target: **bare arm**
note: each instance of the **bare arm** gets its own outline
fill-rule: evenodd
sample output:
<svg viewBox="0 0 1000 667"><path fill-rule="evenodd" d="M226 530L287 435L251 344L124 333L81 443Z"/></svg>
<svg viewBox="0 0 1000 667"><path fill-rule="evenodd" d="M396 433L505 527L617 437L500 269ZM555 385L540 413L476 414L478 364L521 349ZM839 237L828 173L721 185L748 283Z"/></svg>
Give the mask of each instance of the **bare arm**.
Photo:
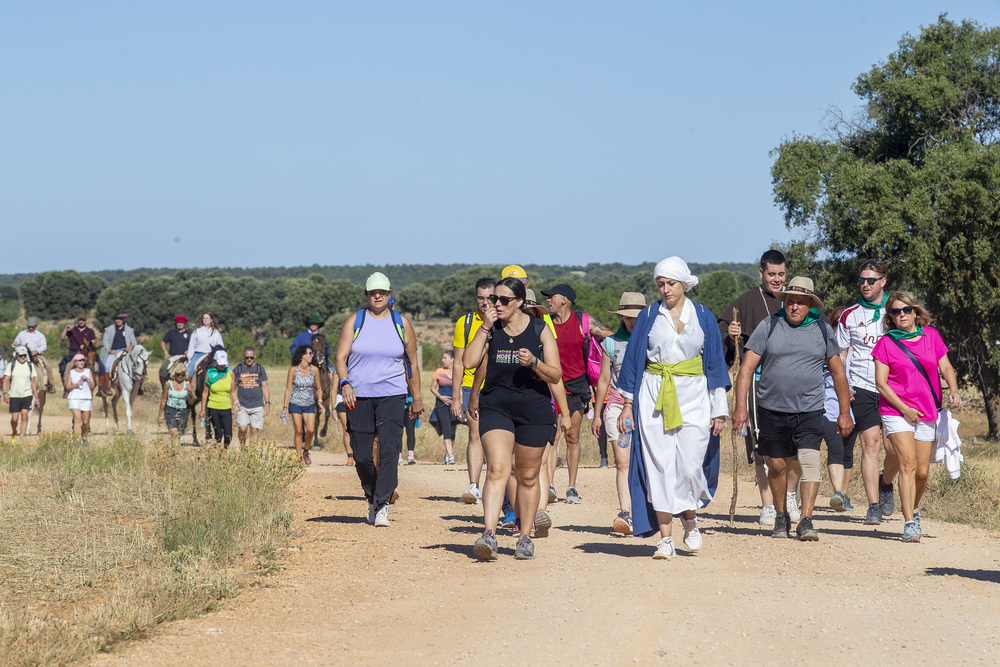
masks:
<svg viewBox="0 0 1000 667"><path fill-rule="evenodd" d="M409 389L413 400L410 406L410 414L411 418L415 418L422 414L423 410L422 388L420 384L420 370L417 361L415 333L409 320L403 316L404 330L404 343L405 353L410 361L411 374L408 380Z"/></svg>
<svg viewBox="0 0 1000 667"><path fill-rule="evenodd" d="M230 399L232 408L237 411L239 410L239 405L237 388L237 384L235 380L235 375L230 371L233 381L231 382L230 395Z"/></svg>
<svg viewBox="0 0 1000 667"><path fill-rule="evenodd" d="M751 350L745 350L736 384L735 405L732 421L734 430L739 431L748 423L749 417L746 405L748 395L752 382L752 378L761 359L761 355Z"/></svg>
<svg viewBox="0 0 1000 667"><path fill-rule="evenodd" d="M547 327L542 332L540 338L542 345L542 351L545 361L537 357L531 352L524 348L518 351L519 362L521 366L532 367L537 375L548 384L552 384L561 378L561 367L557 345L553 336Z"/></svg>
<svg viewBox="0 0 1000 667"><path fill-rule="evenodd" d="M264 401L264 409L265 415L269 415L270 411L270 394L269 390L268 381L265 380L261 382L262 393Z"/></svg>
<svg viewBox="0 0 1000 667"><path fill-rule="evenodd" d="M282 410L287 410L289 403L294 375L297 371L297 367L291 366L286 377L286 384L282 406Z"/></svg>
<svg viewBox="0 0 1000 667"><path fill-rule="evenodd" d="M337 346L335 369L341 380L349 379L347 366L347 362L352 348L355 319L357 315L356 313L348 317L344 324ZM350 409L354 408L356 400L353 388L350 384L345 384L341 390L341 392L345 405Z"/></svg>
<svg viewBox="0 0 1000 667"><path fill-rule="evenodd" d="M611 359L606 354L602 354L601 370L596 392L597 400L600 404L607 394L611 378ZM599 437L602 421L602 416L603 410L598 407L594 412L594 418L592 421L592 431L595 437Z"/></svg>
<svg viewBox="0 0 1000 667"><path fill-rule="evenodd" d="M589 320L590 324L590 335L599 342L601 342L609 336L613 335L613 331L591 316Z"/></svg>
<svg viewBox="0 0 1000 667"><path fill-rule="evenodd" d="M453 379L453 395L457 400L451 401L451 412L453 417L460 417L463 409L461 392L464 381L465 368L463 359L464 353L464 348L456 348L454 356L452 377Z"/></svg>

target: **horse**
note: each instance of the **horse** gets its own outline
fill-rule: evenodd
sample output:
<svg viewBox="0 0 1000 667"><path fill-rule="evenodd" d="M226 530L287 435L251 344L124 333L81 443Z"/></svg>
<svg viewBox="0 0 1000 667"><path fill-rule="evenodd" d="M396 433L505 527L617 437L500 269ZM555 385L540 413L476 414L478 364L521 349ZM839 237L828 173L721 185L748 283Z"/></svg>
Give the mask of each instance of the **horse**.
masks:
<svg viewBox="0 0 1000 667"><path fill-rule="evenodd" d="M139 385L146 371L150 352L141 345L136 344L132 350L118 357L117 370L113 379L114 387L114 392L111 403L116 426L118 422L117 404L120 397L125 401L127 429L132 434L132 403L138 394ZM106 417L106 431L109 425Z"/></svg>
<svg viewBox="0 0 1000 667"><path fill-rule="evenodd" d="M50 374L47 362L39 353L35 352L31 354L31 360L36 372L36 382L38 389L38 401L33 401L28 416L28 428L26 432L30 431L30 423L33 412L37 407L38 415L36 434L41 434L41 421L47 397L47 395L56 392L51 382Z"/></svg>
<svg viewBox="0 0 1000 667"><path fill-rule="evenodd" d="M189 408L189 413L192 430L193 444L198 447L197 429L198 425L197 416L205 386L206 373L218 350L224 350L223 346L216 345L212 347L209 353L200 358L195 367L194 375L190 379L192 390L188 395L187 401ZM204 427L205 439L209 442L212 438L212 428L210 422L206 421ZM186 361L186 356L181 358ZM173 369L173 363L170 368Z"/></svg>
<svg viewBox="0 0 1000 667"><path fill-rule="evenodd" d="M333 393L332 388L332 370L328 362L327 355L330 350L329 344L325 336L316 331L312 336L313 358L317 368L317 378L320 383L320 393L322 406L324 410L324 418L322 428L317 428L317 435L325 437L327 433L327 427L332 408Z"/></svg>

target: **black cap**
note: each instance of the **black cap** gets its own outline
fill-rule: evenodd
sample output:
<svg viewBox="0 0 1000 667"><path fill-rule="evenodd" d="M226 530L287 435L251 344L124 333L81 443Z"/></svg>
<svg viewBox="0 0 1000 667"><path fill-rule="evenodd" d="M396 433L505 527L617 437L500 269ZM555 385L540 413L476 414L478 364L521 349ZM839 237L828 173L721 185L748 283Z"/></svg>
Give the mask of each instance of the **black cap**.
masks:
<svg viewBox="0 0 1000 667"><path fill-rule="evenodd" d="M561 295L568 299L571 302L575 303L576 299L576 294L574 289L568 284L558 284L547 290L541 290L541 294L547 297L557 294Z"/></svg>

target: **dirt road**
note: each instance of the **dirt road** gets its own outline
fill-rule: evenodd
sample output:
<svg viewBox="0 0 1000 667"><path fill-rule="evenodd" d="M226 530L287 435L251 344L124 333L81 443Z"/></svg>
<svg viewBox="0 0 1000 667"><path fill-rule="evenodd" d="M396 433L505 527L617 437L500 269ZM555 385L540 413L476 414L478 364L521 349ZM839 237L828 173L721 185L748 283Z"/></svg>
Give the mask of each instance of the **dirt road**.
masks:
<svg viewBox="0 0 1000 667"><path fill-rule="evenodd" d="M921 544L902 544L899 512L877 530L861 525L862 509L848 516L820 509L816 522L822 538L816 544L772 539L757 529L752 486L742 485L736 527L728 527L729 479L725 474L718 501L701 514L705 546L695 557L682 551L672 562L651 560L655 539L615 538L608 529L615 513L613 469L582 469L579 486L583 504L551 506L555 526L548 538L537 540L534 561L515 561L510 533L500 532L501 560L485 564L473 559L471 546L481 530L481 505L466 506L456 500L468 482L463 468L425 463L400 469L400 500L390 514L393 527L376 529L364 523L365 506L353 468L345 467L343 454L317 453L313 465L293 489L300 548L289 552L285 570L211 615L164 625L152 637L92 661L97 663L177 665L256 664L645 664L677 659L699 664L758 664L785 661L829 664L1000 663L1000 538L996 534L926 519ZM566 484L565 469L556 473L560 496Z"/></svg>

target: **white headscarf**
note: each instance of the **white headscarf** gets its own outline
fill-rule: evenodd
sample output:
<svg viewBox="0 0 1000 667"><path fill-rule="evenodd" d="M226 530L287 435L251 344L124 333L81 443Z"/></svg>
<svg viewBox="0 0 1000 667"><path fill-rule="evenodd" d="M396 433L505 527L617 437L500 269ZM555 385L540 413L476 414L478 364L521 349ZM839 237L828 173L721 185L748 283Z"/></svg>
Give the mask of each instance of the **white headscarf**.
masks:
<svg viewBox="0 0 1000 667"><path fill-rule="evenodd" d="M656 277L663 277L683 283L685 292L689 291L699 284L699 279L690 272L688 266L684 260L677 256L673 256L662 260L654 267L654 281Z"/></svg>

